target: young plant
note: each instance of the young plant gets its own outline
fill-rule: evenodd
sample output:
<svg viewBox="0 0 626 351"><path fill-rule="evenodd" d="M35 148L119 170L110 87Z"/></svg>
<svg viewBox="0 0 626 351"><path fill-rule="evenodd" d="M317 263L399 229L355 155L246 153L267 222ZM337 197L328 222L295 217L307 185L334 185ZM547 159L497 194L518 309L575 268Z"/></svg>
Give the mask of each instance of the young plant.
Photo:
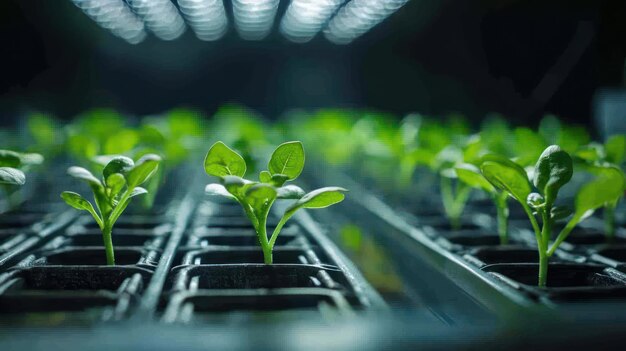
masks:
<svg viewBox="0 0 626 351"><path fill-rule="evenodd" d="M539 255L539 269L538 286L546 287L549 258L554 254L556 249L578 223L583 219L589 208L584 209L584 205L578 206L578 200L575 214L558 236L550 248L550 238L555 221L565 218L571 213L565 208L554 204L560 188L570 181L573 174L573 166L571 157L558 146L552 145L544 150L535 166L532 180L535 187L538 191L534 192L525 170L517 164L505 158L486 157L481 164L481 172L494 187L508 194L519 202L528 216L535 234ZM541 228L539 222L535 216L541 218Z"/></svg>
<svg viewBox="0 0 626 351"><path fill-rule="evenodd" d="M8 209L12 209L18 206L21 202L23 200L20 195L16 190L18 186L24 185L26 181L26 176L24 172L26 172L33 166L41 164L44 159L40 154L32 153L20 153L8 150L0 150L0 185L5 195Z"/></svg>
<svg viewBox="0 0 626 351"><path fill-rule="evenodd" d="M263 252L265 264L272 264L273 260L272 254L275 243L281 230L288 220L299 210L303 208L324 208L340 202L344 199L345 189L337 187L325 187L306 193L300 188L294 185L285 185L286 182L295 180L301 173L304 167L305 157L302 143L298 141L284 143L278 146L273 153L268 164L268 169L259 173L259 181L252 181L244 179L247 167L244 158L221 142L215 143L208 152L204 164L205 170L208 175L218 177L221 183L209 184L206 188L206 193L210 195L221 196L232 199L240 203L246 215L253 225ZM295 200L285 211L270 237L267 234L267 219L273 204L278 199L290 199Z"/></svg>
<svg viewBox="0 0 626 351"><path fill-rule="evenodd" d="M626 154L626 135L615 135L608 138L604 144L596 143L591 143L583 147L579 148L575 155L580 164L591 174L602 174L604 169L611 166L616 171L622 171L620 167L624 162ZM608 241L613 241L616 232L615 219L615 211L623 195L622 196L618 196L614 201L606 202L603 206L605 233L607 237Z"/></svg>
<svg viewBox="0 0 626 351"><path fill-rule="evenodd" d="M497 226L501 244L504 245L508 244L508 225L509 209L507 201L509 195L508 193L497 188L488 181L482 174L479 168L472 164L466 163L461 163L455 167L455 169L458 179L470 187L483 191L489 195L492 199L496 208L497 218ZM488 154L483 157L483 160L493 159L505 162L507 159L501 156L493 154Z"/></svg>
<svg viewBox="0 0 626 351"><path fill-rule="evenodd" d="M85 168L77 167L68 168L68 174L73 177L86 182L92 190L96 207L78 193L66 191L60 195L66 203L75 209L87 211L92 215L101 230L106 254L107 265L114 265L115 261L112 237L112 231L115 224L129 204L133 197L147 193L146 189L139 187L151 178L158 168L161 160L159 156L150 154L144 156L135 163L132 159L122 156L113 157L104 168L101 181Z"/></svg>

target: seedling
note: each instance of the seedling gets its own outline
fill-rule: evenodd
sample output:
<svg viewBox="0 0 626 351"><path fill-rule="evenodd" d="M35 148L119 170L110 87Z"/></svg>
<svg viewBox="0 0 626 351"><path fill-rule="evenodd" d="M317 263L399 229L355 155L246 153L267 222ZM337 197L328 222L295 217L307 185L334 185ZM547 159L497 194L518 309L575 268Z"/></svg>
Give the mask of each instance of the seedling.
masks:
<svg viewBox="0 0 626 351"><path fill-rule="evenodd" d="M149 154L144 156L135 163L132 159L122 156L113 157L104 168L101 180L97 178L87 169L79 167L72 167L68 169L68 174L73 177L86 182L93 192L94 201L96 206L77 193L66 191L60 195L66 203L75 209L87 211L92 215L101 230L106 254L107 265L115 265L114 250L112 240L112 231L115 224L129 204L132 198L139 195L146 194L147 190L139 186L152 177L158 168L161 161L160 156Z"/></svg>
<svg viewBox="0 0 626 351"><path fill-rule="evenodd" d="M288 220L299 210L303 208L324 208L340 202L344 199L345 189L337 187L325 187L306 193L299 187L294 185L285 185L285 183L296 179L301 173L304 167L305 157L302 143L298 141L284 143L278 146L273 153L268 164L268 169L260 172L258 182L244 179L247 168L246 162L241 155L231 149L221 142L215 143L208 152L204 164L205 170L208 175L218 177L221 183L209 184L206 188L207 195L222 196L239 202L255 230L263 252L265 264L272 264L273 260L272 254L275 243L281 230ZM267 234L267 219L273 204L278 199L290 199L295 200L285 211L270 237Z"/></svg>
<svg viewBox="0 0 626 351"><path fill-rule="evenodd" d="M612 201L624 191L624 179L622 174L612 167L608 167L594 180L584 185L578 193L575 200L575 208L573 212L565 207L555 205L560 188L569 182L573 174L573 164L570 155L558 146L552 145L545 149L536 164L533 173L532 185L529 180L526 171L516 163L505 158L495 157L486 157L481 164L481 172L490 183L496 188L507 193L521 204L531 223L537 243L539 255L539 267L538 286L546 287L549 260L559 246L568 236L577 224L592 214L594 210L602 206L607 202ZM556 221L570 217L572 216L550 246L550 242L553 226ZM542 219L540 228L538 218ZM533 184L537 191L533 191Z"/></svg>
<svg viewBox="0 0 626 351"><path fill-rule="evenodd" d="M613 165L614 171L619 171L623 172L620 167L624 162L626 154L626 135L615 135L608 138L604 144L596 143L591 143L579 149L575 155L578 160L583 161L578 164L583 166L586 170L592 174L602 173L607 166ZM606 202L603 207L605 231L605 233L609 242L613 240L616 232L615 219L615 211L619 203L623 196L618 196L614 201Z"/></svg>
<svg viewBox="0 0 626 351"><path fill-rule="evenodd" d="M507 201L509 194L506 192L502 191L494 186L481 174L480 169L472 164L462 163L455 167L456 173L460 181L475 189L481 190L488 194L492 199L496 208L497 214L497 226L501 244L504 245L508 244L508 225L509 209ZM483 157L484 160L491 159L503 159L500 161L505 162L505 158L494 154L490 154Z"/></svg>
<svg viewBox="0 0 626 351"><path fill-rule="evenodd" d="M21 202L21 198L16 190L16 186L24 185L26 181L26 176L24 172L26 172L33 166L41 164L44 159L40 154L32 153L20 153L8 150L0 150L0 185L5 194L9 209L14 208Z"/></svg>

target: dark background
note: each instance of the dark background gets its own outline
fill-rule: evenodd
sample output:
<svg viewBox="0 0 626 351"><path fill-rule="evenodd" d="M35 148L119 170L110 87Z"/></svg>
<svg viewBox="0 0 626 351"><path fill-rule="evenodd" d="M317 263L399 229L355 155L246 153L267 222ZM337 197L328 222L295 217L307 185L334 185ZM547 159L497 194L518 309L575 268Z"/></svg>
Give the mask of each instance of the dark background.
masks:
<svg viewBox="0 0 626 351"><path fill-rule="evenodd" d="M225 102L241 102L272 118L293 107L313 108L335 106L369 107L401 114L414 111L430 114L461 112L478 120L490 111L503 113L517 123L535 123L544 112L554 112L569 121L590 122L592 99L598 88L622 86L626 51L626 1L413 0L382 24L348 46L334 45L321 36L304 45L290 43L276 31L260 43L240 40L232 27L226 37L216 42L200 42L189 29L178 41L164 42L151 36L139 45L133 46L101 29L68 0L1 0L0 5L0 68L0 112L4 121L31 109L53 112L64 119L92 107L109 106L134 114L153 114L180 105L194 106L210 113ZM288 1L283 0L277 18L281 18Z"/></svg>

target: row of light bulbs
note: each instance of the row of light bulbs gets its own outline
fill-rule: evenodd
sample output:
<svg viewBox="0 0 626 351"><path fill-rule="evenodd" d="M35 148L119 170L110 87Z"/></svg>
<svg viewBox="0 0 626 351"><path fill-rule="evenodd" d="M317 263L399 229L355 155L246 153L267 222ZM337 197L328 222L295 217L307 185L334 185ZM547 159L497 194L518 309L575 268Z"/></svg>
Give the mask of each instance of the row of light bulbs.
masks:
<svg viewBox="0 0 626 351"><path fill-rule="evenodd" d="M72 0L74 4L99 25L133 45L145 40L148 31L163 40L174 40L181 36L189 26L200 40L209 41L219 40L227 31L229 22L223 0L177 0L178 9L171 0ZM291 0L279 25L280 32L289 40L299 43L304 43L309 41L322 31L327 39L336 44L347 44L365 33L406 4L410 0ZM261 40L271 32L279 5L280 0L231 0L235 27L240 37L246 40Z"/></svg>

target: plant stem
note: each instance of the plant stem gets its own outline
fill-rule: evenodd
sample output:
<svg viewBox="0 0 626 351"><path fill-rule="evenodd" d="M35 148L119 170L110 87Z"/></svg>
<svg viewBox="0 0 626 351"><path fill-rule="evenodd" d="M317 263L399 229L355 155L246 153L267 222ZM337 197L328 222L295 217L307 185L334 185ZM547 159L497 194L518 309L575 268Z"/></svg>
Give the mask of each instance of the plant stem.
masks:
<svg viewBox="0 0 626 351"><path fill-rule="evenodd" d="M541 287L545 287L547 283L547 278L548 268L549 258L547 254L541 250L539 252L539 267L538 286Z"/></svg>
<svg viewBox="0 0 626 351"><path fill-rule="evenodd" d="M106 223L102 230L103 239L107 261L107 265L111 266L115 266L114 250L112 240L112 225Z"/></svg>
<svg viewBox="0 0 626 351"><path fill-rule="evenodd" d="M497 213L497 220L498 232L500 239L501 246L508 244L508 221L509 211L507 203L507 194L495 194L494 200L496 205Z"/></svg>
<svg viewBox="0 0 626 351"><path fill-rule="evenodd" d="M605 206L604 211L604 217L605 233L608 242L612 242L615 237L615 204L610 203Z"/></svg>
<svg viewBox="0 0 626 351"><path fill-rule="evenodd" d="M273 262L272 248L270 247L267 236L267 230L266 226L267 220L267 216L263 216L259 221L258 225L256 229L259 241L261 245L264 257L264 263L267 265L271 265Z"/></svg>

